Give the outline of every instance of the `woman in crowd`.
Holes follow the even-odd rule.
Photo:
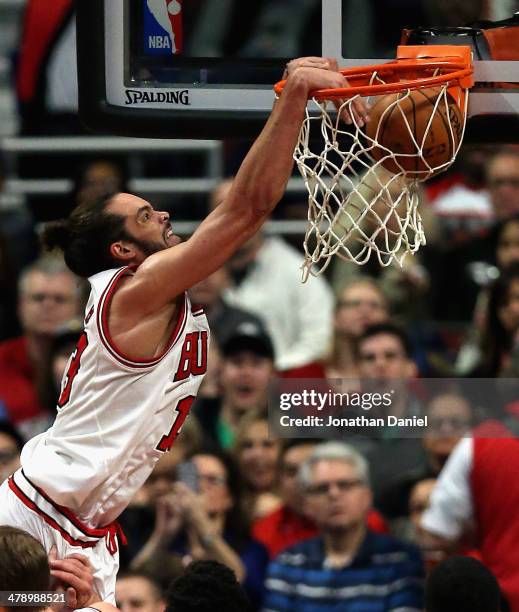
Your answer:
[[[481,358],[479,366],[474,370],[474,375],[488,377],[498,377],[518,370],[517,365],[518,340],[517,333],[519,326],[519,263],[514,263],[494,282],[490,288],[488,306],[486,314],[481,343]]]
[[[203,451],[194,455],[191,460],[195,475],[192,484],[196,491],[184,482],[174,482],[169,493],[156,498],[156,510],[155,527],[148,541],[134,560],[131,566],[140,566],[153,557],[166,551],[180,555],[186,563],[194,560],[209,559],[216,560],[231,568],[247,592],[256,609],[261,605],[264,578],[269,555],[264,546],[250,537],[248,516],[243,508],[242,483],[239,472],[232,459],[223,452]]]
[[[519,216],[516,215],[499,223],[493,230],[492,235],[494,246],[493,265],[486,268],[486,275],[482,278],[483,288],[479,291],[473,315],[473,325],[470,330],[467,338],[459,352],[456,363],[456,374],[464,375],[480,366],[483,359],[482,351],[486,325],[489,321],[489,302],[491,294],[492,284],[500,274],[505,274],[519,265]]]
[[[147,541],[151,534],[155,521],[156,503],[159,498],[172,493],[176,477],[176,469],[179,464],[200,450],[202,443],[202,433],[196,419],[187,418],[182,427],[182,433],[177,439],[169,452],[163,454],[146,482],[137,493],[129,505],[119,517],[119,522],[124,532],[129,536],[127,546],[120,547],[120,563],[122,570],[127,569]]]
[[[245,504],[250,517],[254,520],[271,512],[281,505],[281,501],[275,491],[275,484],[277,476],[277,469],[281,447],[281,441],[269,437],[267,416],[263,413],[251,412],[242,419],[238,428],[234,450],[237,461],[245,486]]]
[[[358,377],[358,372],[354,347],[356,339],[363,333],[368,326],[386,321],[389,317],[388,306],[385,296],[374,280],[368,278],[357,277],[343,288],[339,296],[336,304],[333,323],[334,327],[332,348],[325,366],[326,377],[331,380],[336,379],[346,379]]]

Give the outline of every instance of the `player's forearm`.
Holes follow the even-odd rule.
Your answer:
[[[263,130],[244,160],[236,176],[228,198],[225,204],[237,210],[252,214],[253,219],[258,227],[272,211],[283,195],[287,182],[292,172],[294,151],[304,115],[309,87],[304,71],[300,71],[289,80],[280,98],[274,108]]]

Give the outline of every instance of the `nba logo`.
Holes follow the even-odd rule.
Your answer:
[[[144,0],[143,4],[144,12],[144,53],[151,55],[168,55],[181,53],[182,49],[182,0]]]

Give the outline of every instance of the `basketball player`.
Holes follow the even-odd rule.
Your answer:
[[[305,58],[289,62],[286,73],[287,83],[264,128],[242,164],[226,200],[204,220],[190,239],[183,243],[174,234],[168,213],[155,211],[149,202],[124,192],[81,203],[67,219],[48,226],[43,237],[48,247],[59,246],[71,271],[90,280],[91,293],[85,312],[85,327],[64,375],[55,424],[46,432],[27,442],[21,456],[22,468],[0,487],[0,523],[21,527],[42,542],[47,551],[55,544],[60,559],[78,550],[88,557],[94,569],[95,588],[101,599],[113,602],[118,556],[116,519],[149,475],[159,457],[170,449],[194,400],[206,369],[209,331],[203,310],[192,307],[185,291],[215,271],[258,230],[282,196],[292,168],[292,157],[310,90],[347,86],[334,61],[324,58]],[[355,112],[365,117],[366,109],[359,104]]]

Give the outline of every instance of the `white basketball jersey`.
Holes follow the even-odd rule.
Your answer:
[[[135,359],[120,352],[111,339],[108,327],[108,314],[112,297],[120,279],[133,272],[127,267],[116,270],[105,271],[90,277],[91,293],[87,306],[84,331],[70,360],[63,379],[56,420],[49,430],[29,441],[23,449],[21,460],[24,475],[37,487],[41,488],[55,503],[70,509],[83,521],[92,526],[101,526],[111,522],[121,513],[149,475],[160,456],[170,448],[196,395],[206,369],[209,335],[207,319],[201,308],[193,311],[187,293],[181,298],[177,324],[162,354],[150,360]]]

